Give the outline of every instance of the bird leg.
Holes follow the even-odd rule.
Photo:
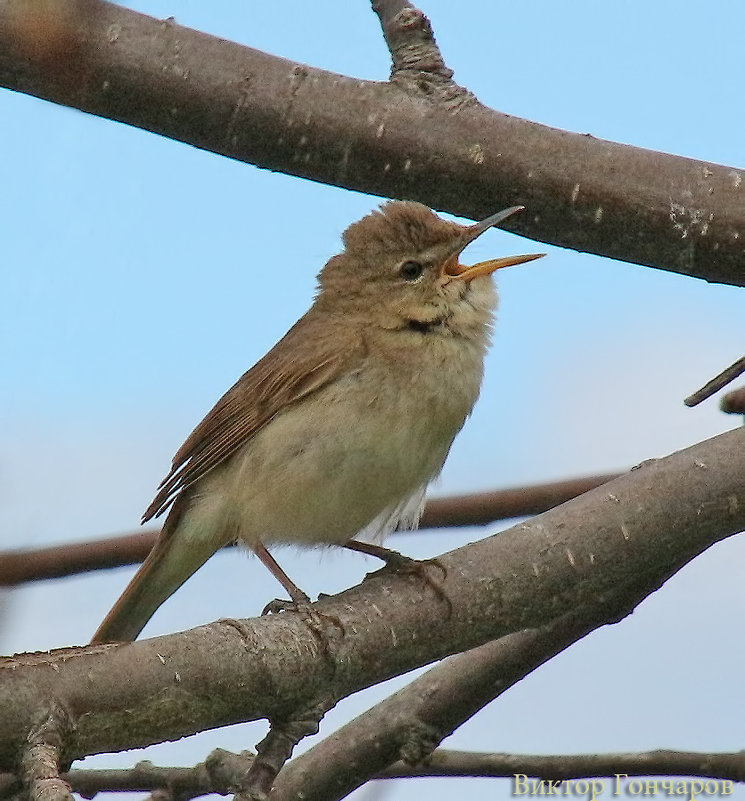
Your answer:
[[[397,572],[415,575],[427,584],[439,599],[448,605],[448,618],[452,612],[452,604],[446,594],[441,582],[432,578],[425,568],[431,565],[436,567],[442,572],[443,581],[447,574],[446,569],[438,559],[417,560],[402,554],[397,551],[376,545],[351,539],[343,545],[344,548],[378,558],[385,562],[386,566]]]
[[[330,621],[336,629],[340,630],[344,635],[344,626],[336,616],[318,613],[312,606],[309,596],[296,586],[282,569],[263,544],[259,543],[251,547],[262,563],[282,585],[290,596],[291,600],[275,599],[267,604],[262,611],[262,615],[273,614],[285,611],[293,611],[300,612],[313,635],[319,642],[322,651],[325,655],[330,655],[330,638],[327,632],[328,627],[324,625],[325,621]]]
[[[302,606],[310,605],[310,599],[287,575],[262,543],[258,543],[250,547],[262,563],[280,583],[290,596],[291,600],[274,599],[263,609],[262,614],[275,613],[289,609],[297,609]]]
[[[413,564],[421,564],[416,560],[404,555],[399,552],[382,546],[351,539],[343,545],[344,548],[380,559],[393,569],[398,570],[409,568]]]

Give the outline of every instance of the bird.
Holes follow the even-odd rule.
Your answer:
[[[92,638],[92,643],[134,641],[157,609],[221,547],[236,541],[249,547],[282,584],[294,604],[310,603],[307,595],[287,577],[266,547],[274,545],[341,546],[383,557],[394,553],[377,544],[390,532],[417,527],[428,484],[439,475],[453,441],[470,414],[479,394],[497,301],[492,272],[538,258],[546,254],[510,256],[463,266],[458,257],[471,241],[525,207],[512,206],[470,226],[443,219],[425,205],[411,201],[388,201],[348,227],[342,236],[343,250],[320,269],[313,305],[268,352],[225,393],[174,455],[172,466],[143,517],[143,523],[169,512],[155,545]]]

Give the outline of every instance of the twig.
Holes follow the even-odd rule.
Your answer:
[[[371,0],[371,5],[374,12],[378,15],[385,37],[385,29],[402,10],[416,8],[407,0]]]
[[[191,767],[158,767],[147,761],[140,761],[131,769],[113,769],[93,770],[79,769],[68,772],[64,777],[74,792],[87,799],[93,799],[99,792],[151,791],[162,789],[168,790],[171,795],[183,800],[220,791],[214,787],[203,762]],[[230,792],[224,787],[223,793]]]
[[[112,568],[142,562],[152,548],[158,535],[159,531],[145,531],[100,540],[41,548],[0,552],[0,586],[10,586],[32,581],[61,577],[89,571]],[[615,478],[618,474],[607,474],[491,492],[431,499],[427,503],[420,527],[433,528],[487,524],[499,520],[540,513]]]
[[[249,769],[254,757],[253,753],[246,751],[237,754],[219,748],[212,751],[205,761],[192,767],[158,767],[147,761],[141,761],[130,769],[110,769],[98,770],[76,769],[62,775],[74,792],[90,800],[100,792],[152,791],[167,790],[171,797],[183,801],[200,796],[214,793],[224,795],[234,793],[242,778]],[[15,777],[11,774],[5,774],[0,777],[0,796],[13,787]]]
[[[152,548],[158,535],[156,530],[136,533],[82,543],[76,543],[33,549],[20,549],[0,553],[0,586],[11,586],[31,581],[62,577],[90,571],[117,567],[142,562]]]
[[[448,85],[452,91],[447,97],[438,92],[438,98],[447,101],[459,95],[464,99],[472,96],[467,91],[452,82],[453,71],[446,66],[435,40],[431,24],[426,16],[420,10],[404,0],[372,0],[372,7],[379,18],[385,40],[392,58],[391,80],[406,86],[416,92],[422,92],[425,86],[431,83]]]
[[[539,756],[535,755],[461,752],[438,749],[420,765],[413,766],[397,763],[379,774],[378,778],[404,778],[434,776],[485,777],[513,777],[518,774],[552,780],[563,780],[586,777],[644,776],[693,776],[745,782],[745,751],[729,753],[704,753],[661,750],[639,753],[623,753]]]
[[[745,357],[742,357],[728,367],[698,390],[684,400],[685,406],[694,407],[714,394],[745,372]]]

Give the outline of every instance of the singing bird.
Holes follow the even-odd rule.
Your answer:
[[[444,220],[420,203],[391,201],[348,227],[343,236],[344,251],[330,259],[320,272],[316,297],[308,312],[217,403],[174,456],[171,470],[143,517],[143,523],[170,510],[156,544],[93,637],[92,643],[134,640],[160,605],[219,548],[236,540],[248,546],[280,581],[295,603],[308,602],[307,596],[286,576],[265,546],[274,544],[337,545],[376,554],[375,543],[393,530],[417,527],[427,486],[440,472],[453,441],[471,411],[479,393],[497,298],[491,274],[495,269],[536,259],[543,253],[501,258],[467,266],[459,264],[459,255],[471,241],[524,207],[511,207],[469,227]]]

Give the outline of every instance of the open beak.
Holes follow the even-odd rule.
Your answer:
[[[443,274],[455,279],[470,281],[479,276],[489,275],[496,270],[505,267],[523,263],[540,258],[547,254],[534,254],[504,257],[497,259],[483,261],[471,266],[461,265],[458,260],[460,253],[472,242],[488,229],[496,225],[515,213],[524,209],[524,206],[514,206],[499,212],[472,226],[466,228],[463,238],[458,241],[456,249],[443,265]]]

